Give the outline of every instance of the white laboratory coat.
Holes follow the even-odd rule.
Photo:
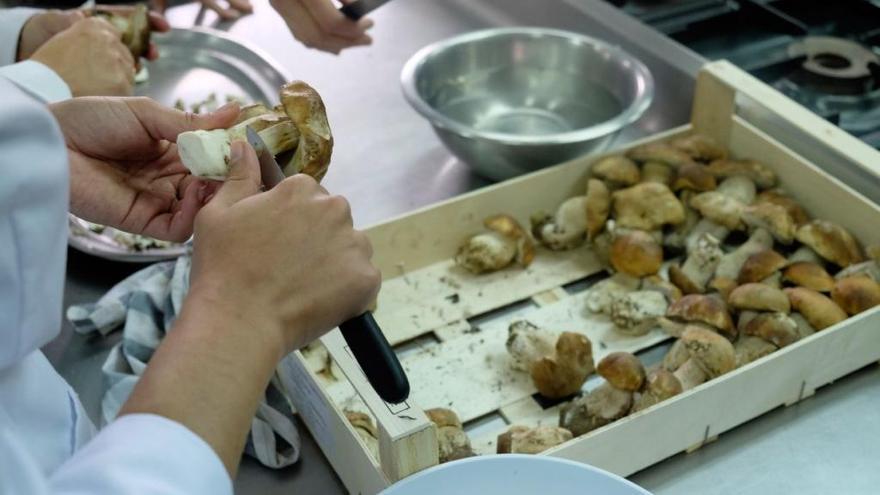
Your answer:
[[[42,11],[38,9],[26,8],[13,8],[11,9],[0,9],[0,75],[15,83],[23,90],[45,102],[57,102],[71,97],[70,89],[62,79],[53,71],[41,63],[30,61],[15,63],[18,51],[18,43],[21,29],[29,18]]]
[[[57,335],[61,321],[69,195],[67,155],[60,129],[40,99],[0,74],[0,494],[45,495],[129,495],[152,494],[175,495],[220,495],[232,493],[231,481],[216,453],[199,437],[178,423],[156,415],[142,414],[122,416],[96,435],[75,394],[38,349]]]

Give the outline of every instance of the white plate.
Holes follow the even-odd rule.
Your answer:
[[[474,457],[439,465],[409,477],[383,491],[382,495],[592,495],[651,495],[650,493],[625,479],[613,474],[588,465],[568,460],[544,456],[506,454]]]

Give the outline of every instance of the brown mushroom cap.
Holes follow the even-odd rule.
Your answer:
[[[809,217],[803,207],[792,198],[781,191],[777,190],[766,190],[759,193],[755,199],[755,203],[768,203],[777,205],[785,208],[788,213],[791,217],[795,225],[799,227],[809,221]]]
[[[611,203],[611,196],[608,188],[602,181],[595,179],[589,179],[587,183],[586,203],[587,236],[588,240],[593,240],[597,234],[601,232],[604,227],[609,214]]]
[[[837,280],[831,291],[831,296],[834,302],[838,304],[846,313],[852,316],[872,308],[880,304],[880,284],[869,277],[865,276],[853,276]]]
[[[778,349],[776,345],[762,338],[741,333],[734,345],[736,356],[737,367],[743,366],[772,353]]]
[[[769,188],[774,186],[776,182],[776,177],[775,173],[763,164],[754,160],[731,160],[715,160],[708,165],[708,171],[717,178],[726,178],[734,176],[744,176],[750,178],[759,188],[764,189]]]
[[[687,189],[701,192],[714,190],[718,186],[715,177],[707,171],[705,166],[695,163],[683,164],[678,170],[677,176],[673,183],[673,190]]]
[[[593,163],[590,170],[595,176],[617,185],[624,186],[630,186],[640,182],[640,171],[637,164],[632,160],[622,155],[612,155],[600,159]]]
[[[612,194],[613,206],[616,222],[623,227],[651,231],[656,230],[666,224],[677,224],[684,221],[684,208],[677,198],[667,186],[657,183],[642,183],[628,188],[616,191]]]
[[[637,277],[642,277],[655,274],[659,271],[663,261],[663,252],[662,248],[651,235],[639,230],[633,230],[623,235],[617,236],[612,243],[610,261],[615,270]]]
[[[684,152],[695,160],[706,162],[723,159],[727,159],[727,150],[710,137],[703,134],[694,134],[676,139],[670,144],[675,148]]]
[[[636,400],[633,405],[632,413],[646,408],[668,399],[679,394],[683,391],[682,385],[672,372],[660,368],[654,370],[647,375],[643,392]]]
[[[675,263],[669,266],[668,273],[671,282],[680,289],[683,294],[701,294],[705,290],[699,286],[686,275],[679,264]]]
[[[546,356],[538,360],[531,365],[530,371],[533,382],[540,394],[551,399],[563,398],[574,394],[578,392],[587,378],[594,370],[591,342],[587,337],[580,333],[564,332],[557,339],[555,356]]]
[[[563,443],[573,438],[572,433],[566,429],[554,426],[540,426],[533,428],[514,425],[506,432],[499,435],[497,441],[497,453],[501,454],[505,453],[538,454],[550,448]]]
[[[700,328],[693,327],[685,330],[681,338],[690,356],[708,376],[711,379],[726,373],[734,369],[736,364],[735,351],[730,341],[717,333]]]
[[[745,205],[737,199],[717,190],[700,193],[693,197],[690,202],[690,206],[699,211],[702,216],[729,229],[737,229],[742,225],[741,216]]]
[[[627,157],[638,162],[659,162],[664,163],[676,169],[685,164],[692,163],[693,159],[688,154],[665,143],[649,143],[632,148],[627,153]]]
[[[739,328],[740,332],[747,335],[759,337],[767,341],[772,343],[779,348],[784,347],[800,339],[797,323],[785,313],[762,313],[758,314],[744,322]]]
[[[280,94],[280,99],[285,112],[300,132],[299,141],[292,160],[284,167],[284,175],[289,176],[299,173],[304,173],[320,181],[325,174],[329,166],[333,147],[333,139],[328,121],[324,104],[319,94],[309,85],[301,81],[294,81],[282,87]]]
[[[611,385],[622,390],[635,391],[640,390],[645,378],[645,370],[640,360],[632,354],[627,352],[614,352],[604,357],[599,363],[596,369],[597,373],[607,380]]]
[[[430,421],[434,423],[439,427],[451,427],[462,428],[462,423],[456,413],[450,409],[442,408],[432,408],[424,411]]]
[[[524,267],[529,266],[533,260],[535,255],[535,248],[534,243],[528,233],[521,225],[518,221],[511,216],[506,214],[498,214],[486,218],[483,225],[488,229],[499,233],[517,242],[517,262]]]
[[[784,207],[770,203],[764,202],[745,206],[742,211],[742,220],[746,225],[752,229],[767,229],[777,241],[783,244],[790,244],[794,239],[796,228],[795,224],[792,218]]]
[[[784,267],[787,263],[786,258],[772,249],[767,249],[758,252],[748,257],[742,266],[737,281],[741,284],[759,282],[765,279]]]
[[[832,300],[818,292],[802,287],[795,288],[787,288],[783,291],[788,295],[792,309],[801,313],[806,320],[817,330],[821,330],[847,319],[846,313]]]
[[[815,263],[809,262],[795,262],[786,267],[783,273],[783,280],[794,285],[808,288],[820,292],[830,292],[834,284],[834,278],[821,266]]]
[[[616,388],[607,383],[604,383],[587,394],[577,398],[560,408],[560,419],[559,426],[568,429],[574,436],[578,436],[608,424],[627,415],[632,407],[634,393]]]
[[[710,288],[718,292],[718,293],[724,301],[729,302],[730,293],[738,286],[736,280],[725,277],[716,277],[709,283],[709,288]]]
[[[727,301],[730,306],[740,310],[769,311],[785,313],[790,313],[790,303],[786,294],[781,290],[762,283],[748,283],[739,286],[731,292]]]
[[[699,294],[690,294],[684,296],[678,301],[670,305],[667,311],[667,317],[688,322],[702,322],[716,329],[726,335],[735,336],[736,330],[726,305],[720,298],[712,296]]]
[[[642,166],[641,179],[642,182],[654,182],[663,184],[667,186],[671,184],[674,174],[673,168],[664,163],[650,161],[644,163]]]
[[[844,228],[836,224],[823,220],[814,220],[798,228],[796,235],[797,240],[807,245],[825,259],[834,263],[843,268],[847,267],[864,259],[858,243],[852,235]]]

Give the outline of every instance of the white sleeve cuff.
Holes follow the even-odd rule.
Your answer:
[[[110,424],[52,475],[52,493],[64,493],[73,486],[80,490],[75,493],[93,493],[127,495],[153,494],[174,495],[233,495],[232,481],[217,454],[203,439],[179,423],[158,415],[146,414],[123,415]]]
[[[8,65],[16,62],[18,53],[18,48],[21,30],[29,18],[38,13],[42,12],[42,9],[24,8],[0,9],[0,65]]]
[[[23,91],[45,103],[52,103],[68,99],[72,97],[71,91],[62,78],[47,66],[39,62],[28,60],[0,68],[0,76],[5,77],[17,86]]]

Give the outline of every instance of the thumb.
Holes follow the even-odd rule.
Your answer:
[[[211,200],[223,206],[228,207],[259,192],[261,181],[259,163],[255,151],[246,141],[237,140],[232,143],[230,151],[230,169],[226,180]]]
[[[240,109],[237,103],[228,103],[213,112],[201,114],[195,114],[166,107],[149,98],[130,98],[124,100],[153,139],[158,140],[165,140],[176,142],[177,135],[183,132],[203,129],[206,130],[230,127],[238,117]]]

